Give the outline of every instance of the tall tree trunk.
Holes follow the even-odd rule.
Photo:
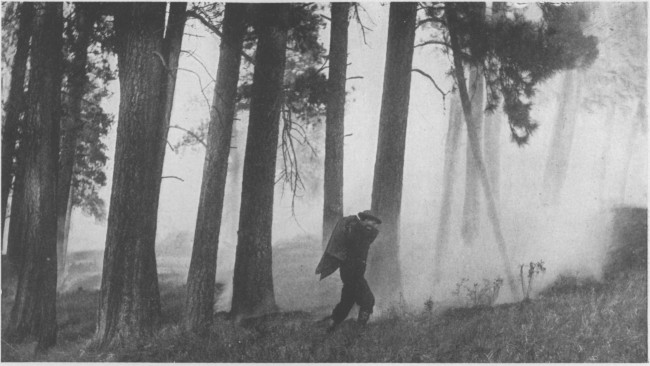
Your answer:
[[[402,292],[401,273],[399,259],[400,218],[406,133],[410,92],[412,60],[413,56],[417,3],[390,3],[389,24],[385,70],[376,159],[374,172],[371,210],[383,220],[381,231],[370,253],[368,278],[371,286],[376,292],[378,298],[385,303],[395,301]]]
[[[500,139],[502,119],[500,114],[496,111],[486,114],[485,118],[483,148],[488,176],[495,201],[498,207],[500,200]]]
[[[158,196],[152,187],[159,187],[160,177],[155,166],[158,159],[163,133],[160,108],[160,98],[163,73],[163,65],[156,53],[161,53],[163,40],[162,33],[165,17],[165,3],[129,3],[123,5],[115,16],[115,27],[118,44],[120,95],[119,119],[115,152],[115,162],[100,294],[98,318],[95,340],[100,347],[107,347],[127,340],[149,335],[158,324],[161,314],[155,252],[156,219]]]
[[[498,208],[500,201],[500,142],[501,126],[504,121],[501,113],[495,108],[494,112],[485,113],[484,121],[483,150],[487,172],[495,202]],[[490,17],[494,21],[506,19],[507,3],[503,2],[493,2],[491,6],[486,6],[486,12],[490,11],[488,16],[486,13],[486,17]]]
[[[604,120],[606,133],[605,138],[605,142],[601,151],[599,164],[598,168],[599,172],[599,198],[601,206],[605,206],[610,202],[606,196],[607,176],[607,166],[608,158],[611,148],[612,136],[614,132],[614,125],[615,127],[614,117],[616,114],[616,105],[613,103],[608,106],[608,110],[605,121]]]
[[[568,70],[565,76],[558,110],[547,161],[544,174],[543,182],[544,190],[542,196],[542,202],[546,205],[558,205],[561,196],[561,192],[567,173],[578,109],[577,105],[579,101],[579,93],[578,70]]]
[[[14,176],[13,161],[16,156],[16,143],[18,139],[18,133],[19,117],[21,113],[25,108],[24,97],[25,76],[26,72],[27,60],[29,52],[29,41],[32,29],[33,9],[33,3],[23,2],[18,5],[19,22],[17,36],[16,52],[14,56],[11,74],[11,79],[8,99],[4,107],[5,113],[5,118],[2,125],[2,149],[1,214],[1,227],[3,236],[7,210],[7,205],[9,194]],[[11,199],[15,203],[18,201]]]
[[[499,251],[504,263],[504,269],[506,273],[506,278],[513,296],[515,296],[518,292],[516,281],[508,254],[505,239],[501,230],[500,220],[497,207],[492,193],[487,172],[482,156],[482,152],[480,148],[480,138],[474,125],[471,101],[467,89],[463,66],[460,56],[461,50],[457,36],[456,25],[458,21],[456,11],[453,3],[445,3],[445,11],[448,24],[449,36],[453,53],[454,69],[454,73],[459,90],[460,97],[468,133],[468,143],[471,147],[471,152],[475,159],[479,171],[479,175],[485,195],[487,203],[488,216],[491,222]]]
[[[87,53],[93,22],[90,18],[88,6],[93,6],[86,3],[75,3],[75,27],[77,34],[70,51],[74,54],[68,77],[69,91],[68,107],[69,115],[62,119],[61,133],[62,132],[57,193],[57,229],[58,277],[62,278],[67,252],[66,243],[64,243],[66,222],[73,172],[78,135],[83,123],[81,119],[81,106],[87,81],[86,73]]]
[[[280,113],[283,102],[282,87],[286,56],[287,27],[289,4],[255,4],[256,17],[255,30],[258,36],[250,109],[250,115],[244,165],[238,237],[233,282],[232,315],[239,317],[261,314],[276,310],[272,272],[272,229],[274,189]]]
[[[228,172],[228,162],[236,103],[237,90],[243,38],[246,30],[245,20],[247,5],[238,3],[227,3],[225,9],[218,69],[211,112],[198,213],[191,261],[188,275],[184,325],[187,330],[202,333],[207,330],[212,322],[215,286],[216,265],[225,189]]]
[[[349,15],[350,3],[331,3],[331,26],[329,63],[328,94],[326,118],[326,129],[324,175],[324,194],[322,244],[325,246],[334,227],[343,214],[343,173],[344,151],[344,122],[346,91],[346,82],[347,60]]]
[[[639,138],[639,134],[642,133],[647,135],[648,129],[646,102],[645,94],[643,97],[639,99],[637,111],[628,130],[627,139],[625,146],[624,162],[624,166],[620,180],[618,196],[618,203],[625,204],[628,177],[629,173],[629,169],[637,139]]]
[[[437,283],[442,279],[442,270],[441,265],[445,257],[449,239],[449,231],[451,214],[452,200],[454,192],[454,180],[456,173],[456,159],[458,152],[462,123],[462,109],[460,99],[457,92],[454,92],[451,97],[448,128],[445,145],[445,154],[443,178],[443,187],[438,228],[436,236],[436,249],[434,263],[434,282]]]
[[[167,139],[173,105],[179,60],[186,19],[186,14],[187,2],[171,2],[169,5],[169,13],[162,50],[161,57],[164,62],[164,67],[162,81],[162,85],[160,91],[160,102],[159,107],[161,111],[161,122],[162,136],[159,142],[159,153],[155,168],[159,177],[162,176],[167,143]],[[153,190],[158,197],[159,195],[161,182],[160,178]],[[153,215],[152,220],[157,220],[157,215]],[[160,198],[156,198],[156,208]]]
[[[25,170],[24,201],[25,207],[22,211],[24,227],[22,236],[25,249],[25,256],[23,265],[20,271],[15,300],[7,330],[7,338],[17,342],[32,336],[37,339],[37,351],[45,350],[56,344],[56,255],[56,200],[57,162],[59,147],[59,128],[62,74],[62,38],[63,24],[61,3],[35,3],[34,33],[32,43],[30,76],[27,112],[24,137],[25,159],[24,164]]]
[[[479,235],[480,223],[480,182],[479,173],[476,160],[471,151],[472,147],[468,142],[466,157],[466,172],[465,197],[463,211],[463,219],[461,232],[465,245],[472,246]],[[469,82],[469,94],[472,110],[473,127],[479,139],[478,144],[482,149],[482,141],[481,141],[484,118],[484,106],[485,84],[484,78],[480,67],[471,67]]]

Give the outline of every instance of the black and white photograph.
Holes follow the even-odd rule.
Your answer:
[[[545,2],[384,2],[367,0],[360,2],[228,2],[2,1],[1,6],[1,313],[0,362],[297,363],[648,363],[648,1]]]

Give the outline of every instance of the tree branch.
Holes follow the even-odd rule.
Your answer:
[[[223,40],[223,33],[219,29],[219,28],[214,25],[202,16],[193,10],[188,10],[186,13],[187,16],[198,20],[205,26]],[[245,58],[249,62],[254,65],[255,63],[254,59],[243,51],[240,51],[241,56]],[[235,49],[239,47],[234,47],[234,45],[229,45]]]
[[[213,82],[217,82],[216,81],[211,75],[210,72],[203,62],[194,54],[196,53],[192,51],[192,52],[184,50],[181,50],[181,53],[185,53],[199,63],[206,72]]]
[[[211,110],[211,106],[210,102],[208,98],[205,94],[204,92],[206,88],[211,82],[207,85],[204,87],[202,83],[200,75],[196,72],[192,70],[183,68],[177,68],[177,70],[180,70],[192,73],[196,76],[199,82],[200,89],[205,101],[208,108],[208,114],[209,116]]]
[[[354,9],[354,15],[357,22],[360,25],[362,33],[364,44],[368,45],[366,38],[366,34],[365,32],[366,30],[371,31],[373,30],[367,27],[362,23],[358,9],[360,5],[359,3],[354,3],[353,7]]]
[[[168,127],[171,128],[175,128],[184,131],[188,134],[195,138],[197,142],[201,143],[206,149],[207,147],[207,146],[206,142],[193,132],[190,130],[184,128],[177,125],[172,125]]]
[[[181,178],[176,176],[161,176],[161,180],[162,179],[170,178],[179,180],[183,182],[185,181]]]
[[[448,48],[451,48],[451,45],[447,43],[442,41],[430,40],[431,41],[427,41],[414,46],[414,48],[423,47],[423,46],[432,45],[440,45],[444,46]]]
[[[441,89],[433,78],[432,76],[431,76],[427,73],[419,69],[413,69],[410,71],[418,73],[430,80],[438,91],[442,94],[443,100],[444,101],[446,95],[450,93],[449,91],[445,93]]]

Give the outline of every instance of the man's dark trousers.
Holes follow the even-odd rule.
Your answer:
[[[364,277],[365,269],[365,263],[358,261],[345,261],[340,268],[340,273],[343,285],[341,300],[337,306],[333,309],[332,317],[335,325],[341,323],[348,315],[355,303],[360,306],[359,312],[365,312],[371,315],[375,303],[375,299]]]

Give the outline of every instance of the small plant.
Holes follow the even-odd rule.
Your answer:
[[[433,307],[434,303],[431,297],[429,297],[429,299],[425,301],[424,305],[425,307],[425,311],[429,313],[430,313],[433,311]]]
[[[497,277],[494,281],[490,281],[485,278],[481,286],[477,281],[470,287],[468,278],[464,278],[456,284],[456,290],[451,293],[456,296],[466,298],[468,303],[472,306],[492,306],[498,297],[503,281],[502,277]]]
[[[525,301],[530,299],[530,294],[532,287],[533,279],[541,273],[545,273],[546,269],[544,266],[544,263],[541,259],[538,263],[530,262],[528,267],[527,281],[525,281],[524,273],[524,269],[526,266],[526,264],[520,264],[520,277],[522,292]]]

